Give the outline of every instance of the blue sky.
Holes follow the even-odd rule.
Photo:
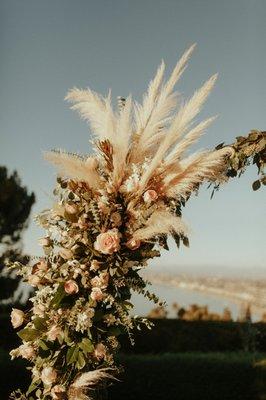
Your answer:
[[[198,148],[212,147],[221,142],[232,142],[235,136],[247,134],[250,129],[265,129],[266,66],[265,35],[266,4],[264,0],[234,0],[230,1],[206,0],[103,0],[93,1],[45,0],[0,0],[0,109],[1,129],[0,164],[8,166],[9,170],[17,169],[25,185],[36,193],[37,199],[33,214],[51,205],[53,188],[56,175],[52,167],[42,160],[42,151],[60,147],[71,151],[90,152],[88,127],[69,108],[63,100],[68,88],[75,86],[90,87],[104,94],[111,88],[114,97],[131,93],[136,99],[140,98],[161,59],[165,60],[169,72],[183,51],[195,41],[198,45],[178,88],[186,98],[212,74],[218,72],[219,78],[214,91],[202,113],[202,117],[219,114],[219,118],[200,142]],[[190,250],[182,248],[178,253],[172,245],[171,251],[155,262],[157,270],[190,270],[219,272],[228,271],[240,273],[246,270],[251,275],[265,267],[265,191],[251,192],[251,182],[256,179],[256,168],[252,168],[240,179],[231,181],[210,201],[210,191],[202,189],[199,196],[190,201],[184,211],[184,217],[192,228]],[[36,242],[42,233],[32,222],[25,236],[25,249],[33,255],[41,252]]]

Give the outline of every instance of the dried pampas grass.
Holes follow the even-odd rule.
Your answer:
[[[133,240],[146,240],[154,237],[160,234],[169,234],[176,233],[184,235],[188,234],[187,233],[187,228],[183,221],[178,217],[173,216],[173,214],[168,211],[163,210],[159,211],[155,211],[147,221],[144,227],[137,230],[135,232],[133,235]]]
[[[68,389],[67,395],[69,400],[93,400],[93,397],[85,393],[89,390],[93,389],[100,383],[105,380],[118,380],[110,372],[114,371],[110,368],[100,368],[102,369],[97,369],[93,371],[86,372],[78,376]]]

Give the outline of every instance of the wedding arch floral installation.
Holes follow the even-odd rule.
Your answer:
[[[32,382],[26,394],[16,391],[9,397],[15,399],[44,400],[57,399],[84,400],[93,398],[93,388],[101,382],[116,376],[117,369],[114,357],[119,347],[119,336],[126,333],[134,344],[133,329],[152,325],[147,319],[130,315],[133,305],[130,301],[132,292],[140,293],[157,303],[158,297],[146,289],[147,283],[141,276],[141,272],[147,265],[149,259],[160,256],[160,248],[167,248],[167,237],[172,235],[178,246],[181,241],[188,246],[188,229],[182,218],[181,209],[190,196],[205,181],[213,182],[216,187],[228,179],[227,172],[235,153],[234,146],[224,146],[212,151],[203,151],[189,155],[185,154],[189,147],[199,139],[213,121],[213,116],[201,122],[194,122],[216,81],[216,75],[212,76],[188,101],[181,102],[174,88],[185,69],[188,60],[193,50],[194,45],[183,54],[167,81],[163,79],[165,64],[161,63],[140,104],[129,98],[120,100],[118,110],[113,110],[110,93],[106,98],[89,89],[83,90],[75,88],[69,91],[66,98],[85,120],[89,122],[93,135],[93,154],[84,156],[68,153],[60,150],[46,153],[44,157],[58,167],[59,175],[54,193],[57,199],[52,208],[44,211],[36,218],[47,234],[39,240],[45,255],[26,266],[16,262],[13,266],[27,283],[35,287],[36,291],[31,299],[32,307],[27,313],[14,308],[11,315],[12,323],[22,341],[21,346],[11,351],[12,358],[20,356],[31,362]]]

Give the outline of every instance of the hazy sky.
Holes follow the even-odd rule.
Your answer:
[[[266,83],[265,75],[266,59],[266,0],[108,0],[87,1],[49,0],[0,0],[0,109],[1,133],[0,164],[8,166],[10,170],[17,169],[25,185],[36,193],[37,199],[33,214],[51,205],[53,188],[56,175],[54,169],[42,161],[42,150],[61,147],[69,151],[89,152],[89,136],[87,127],[63,100],[68,88],[88,86],[104,94],[111,88],[114,97],[131,93],[139,100],[161,59],[165,60],[169,72],[183,51],[195,41],[198,45],[178,88],[186,98],[214,72],[219,72],[219,80],[201,116],[219,114],[219,118],[199,144],[197,148],[212,147],[221,142],[232,142],[235,136],[247,134],[250,129],[266,129],[265,115]],[[191,248],[176,251],[174,247],[156,263],[159,269],[172,266],[178,271],[178,267],[203,271],[213,265],[213,271],[231,270],[254,271],[265,267],[265,191],[252,192],[251,183],[256,177],[256,171],[253,167],[240,179],[231,181],[210,201],[210,191],[202,189],[199,197],[191,200],[184,211],[184,217],[191,226]],[[36,242],[42,233],[32,222],[25,236],[25,247],[28,252],[38,254],[40,250]]]

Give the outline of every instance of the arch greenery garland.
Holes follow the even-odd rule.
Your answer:
[[[75,88],[70,90],[66,98],[85,120],[89,122],[94,135],[93,142],[94,154],[83,156],[68,153],[60,150],[46,153],[45,158],[57,166],[59,173],[54,194],[56,199],[52,208],[42,212],[35,220],[46,230],[45,236],[39,240],[45,254],[37,262],[26,265],[17,262],[13,266],[26,282],[35,287],[36,291],[31,299],[32,308],[26,312],[14,308],[11,314],[12,323],[22,341],[21,346],[11,351],[12,358],[20,356],[30,360],[32,381],[27,393],[23,394],[20,390],[13,392],[11,399],[47,400],[56,399],[84,400],[93,398],[93,389],[117,374],[114,356],[119,346],[119,336],[126,333],[133,343],[132,329],[152,326],[147,319],[131,316],[131,293],[135,291],[157,302],[157,297],[148,291],[140,273],[147,265],[149,259],[160,256],[160,248],[167,248],[167,237],[172,234],[178,246],[180,241],[188,245],[187,228],[182,219],[181,208],[188,198],[205,181],[214,182],[216,189],[219,183],[227,180],[231,162],[236,158],[236,147],[220,145],[216,150],[186,155],[188,148],[203,134],[214,118],[195,123],[195,119],[215,83],[216,75],[212,76],[192,97],[177,108],[178,94],[173,90],[185,68],[194,46],[183,54],[167,81],[163,80],[165,66],[163,61],[144,95],[142,105],[132,101],[131,97],[120,100],[118,110],[113,110],[110,95],[103,97],[89,89],[83,90]]]

